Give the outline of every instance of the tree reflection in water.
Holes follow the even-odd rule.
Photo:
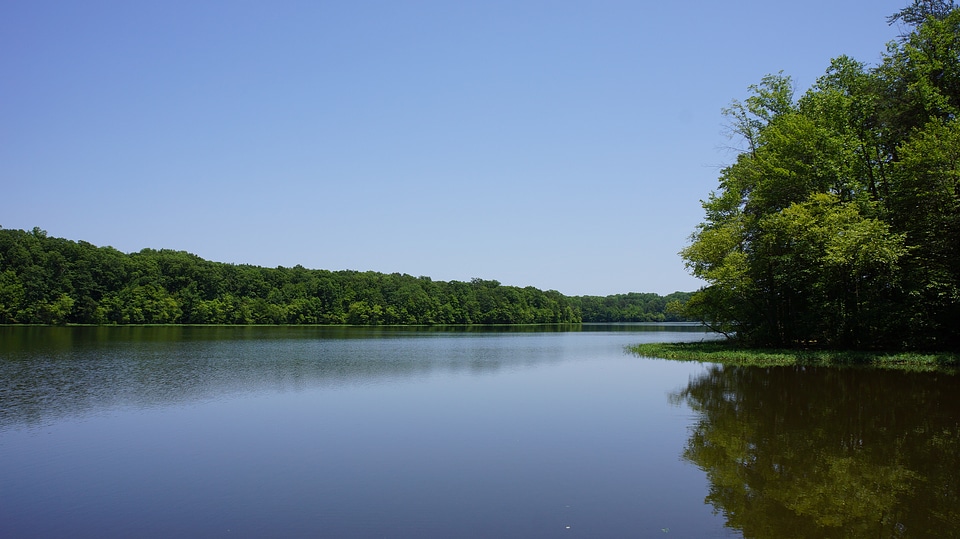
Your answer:
[[[747,537],[960,537],[960,394],[957,376],[932,373],[908,373],[874,370],[790,367],[765,368],[715,366],[670,397],[677,404],[687,404],[698,415],[683,455],[706,472],[711,484],[707,501],[726,517],[728,526],[739,530]]]

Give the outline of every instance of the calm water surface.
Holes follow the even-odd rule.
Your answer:
[[[21,537],[908,537],[960,536],[960,394],[956,376],[857,370],[735,369],[634,357],[623,351],[628,343],[710,339],[700,328],[626,325],[494,331],[333,328],[0,328],[0,536]]]

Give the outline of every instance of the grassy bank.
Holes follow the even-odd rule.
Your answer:
[[[766,349],[743,348],[729,341],[710,341],[689,343],[658,343],[640,344],[628,347],[629,351],[640,356],[674,360],[706,362],[730,365],[767,367],[772,366],[864,366],[907,370],[960,372],[960,353],[878,352],[823,350]]]

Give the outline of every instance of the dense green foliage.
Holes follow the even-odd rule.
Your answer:
[[[62,324],[67,323],[110,324],[343,324],[370,325],[405,324],[501,324],[574,323],[596,321],[659,321],[676,316],[663,313],[668,305],[676,313],[685,296],[680,293],[663,298],[655,294],[629,294],[624,296],[571,298],[554,291],[504,286],[494,280],[440,282],[426,277],[370,272],[309,270],[300,266],[276,269],[212,262],[182,251],[145,249],[128,255],[114,249],[50,236],[37,227],[32,232],[0,229],[0,323]],[[580,313],[589,308],[589,317]]]
[[[952,2],[917,2],[889,19],[906,25],[910,32],[889,45],[880,65],[870,68],[846,56],[834,59],[825,74],[797,101],[789,77],[767,75],[744,102],[735,101],[726,111],[732,132],[746,144],[734,163],[722,170],[719,187],[703,204],[707,216],[681,254],[692,273],[708,282],[687,304],[687,314],[753,345],[799,347],[960,349],[960,225],[960,13]]]
[[[660,322],[682,321],[686,319],[682,316],[683,307],[693,293],[685,292],[676,292],[663,296],[653,293],[636,293],[620,294],[602,297],[594,296],[586,296],[569,298],[582,314],[583,322]]]

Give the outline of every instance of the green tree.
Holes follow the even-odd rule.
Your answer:
[[[904,262],[907,294],[903,302],[910,308],[904,313],[909,323],[910,331],[928,346],[959,345],[960,336],[955,324],[960,318],[960,205],[960,122],[935,119],[900,146],[900,159],[894,170],[895,180],[890,204],[897,229],[904,232],[909,253]]]
[[[18,323],[18,314],[23,308],[23,303],[25,295],[24,287],[20,283],[16,273],[12,269],[8,269],[0,273],[0,323],[5,324]]]
[[[112,248],[50,237],[39,228],[30,232],[0,229],[0,323],[102,323],[127,324],[176,323],[207,324],[390,324],[579,322],[579,313],[571,307],[571,300],[554,291],[502,286],[495,281],[437,283],[426,277],[370,272],[310,270],[300,266],[271,268],[210,262],[183,251],[145,249],[126,255]],[[482,298],[487,308],[483,311],[477,298]]]
[[[890,19],[916,25],[900,43],[890,44],[881,64],[871,69],[847,57],[836,58],[819,81],[794,104],[789,77],[770,75],[751,88],[751,97],[724,110],[731,123],[731,132],[744,138],[748,146],[720,174],[719,188],[702,203],[706,216],[681,254],[689,270],[708,284],[688,301],[685,311],[724,333],[758,345],[869,347],[960,347],[960,332],[951,321],[960,316],[960,237],[957,115],[960,110],[960,10],[945,2],[916,2]]]

